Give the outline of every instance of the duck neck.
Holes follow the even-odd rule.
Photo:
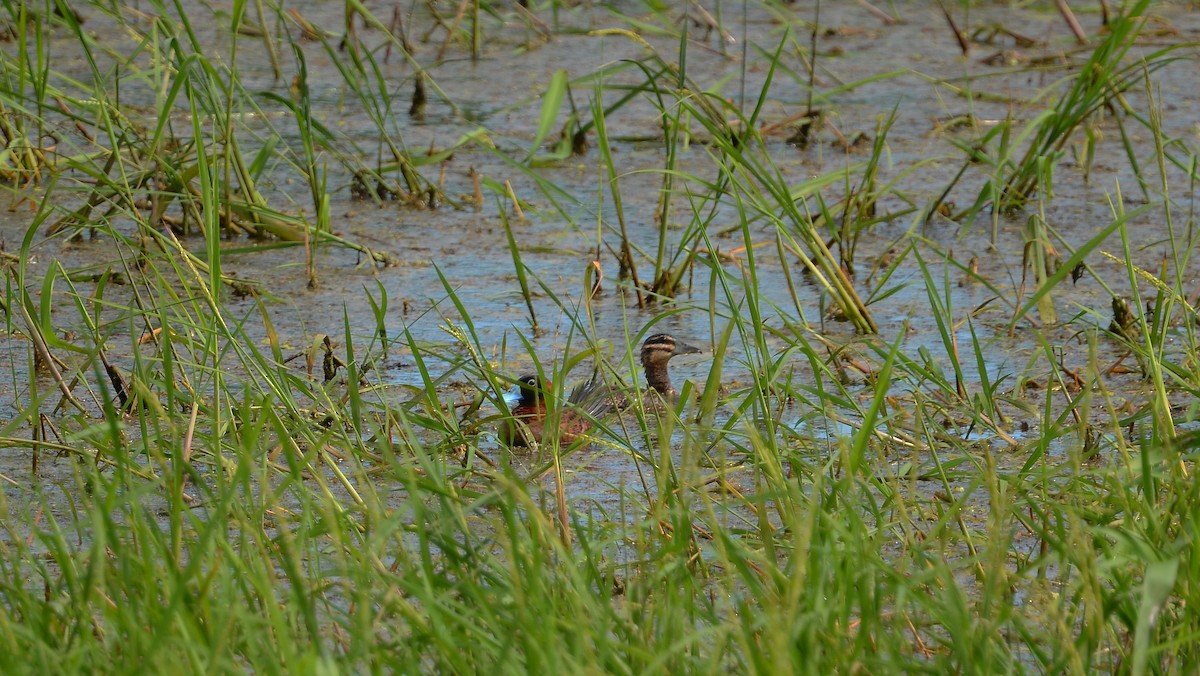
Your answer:
[[[652,389],[661,395],[668,398],[674,397],[677,393],[670,380],[668,369],[668,361],[664,359],[649,359],[643,358],[643,364],[647,385]]]

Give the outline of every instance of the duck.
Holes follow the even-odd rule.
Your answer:
[[[505,399],[510,407],[510,416],[504,420],[499,429],[499,435],[502,442],[511,447],[528,447],[539,443],[550,436],[546,425],[552,417],[546,402],[546,393],[552,385],[549,379],[532,374],[519,377],[514,391],[506,394]],[[558,430],[557,438],[561,444],[568,445],[585,436],[592,429],[593,421],[605,417],[614,410],[614,400],[609,388],[594,372],[591,379],[576,386],[568,397],[566,405],[557,415]]]
[[[640,357],[647,387],[642,393],[642,400],[647,408],[656,409],[674,401],[678,396],[678,392],[671,381],[669,370],[669,362],[674,356],[702,353],[701,349],[679,340],[667,333],[659,333],[648,337],[643,343],[640,353]],[[614,400],[614,407],[620,410],[628,409],[634,404],[634,398],[628,395],[619,395]]]
[[[685,354],[701,354],[701,349],[678,340],[669,334],[661,333],[650,336],[645,340],[641,349],[641,361],[648,387],[666,399],[671,400],[677,397],[678,393],[671,381],[667,364],[673,357]]]

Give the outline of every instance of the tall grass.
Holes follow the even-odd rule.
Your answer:
[[[563,27],[588,9],[554,3],[525,9],[499,3],[440,5],[424,25],[473,58],[507,23],[547,30],[537,16],[554,12],[554,40],[626,40],[632,25],[668,35],[673,61],[647,46],[633,65],[603,68],[580,79],[558,70],[530,100],[542,102],[532,148],[486,126],[451,147],[490,160],[498,174],[479,182],[512,201],[496,205],[533,331],[516,328],[499,342],[481,327],[483,315],[470,280],[454,278],[435,261],[436,304],[419,317],[394,309],[404,303],[382,271],[339,316],[318,316],[302,341],[281,331],[273,300],[289,291],[232,273],[231,241],[243,258],[265,260],[280,248],[306,267],[306,281],[342,272],[323,255],[331,246],[359,251],[373,266],[395,259],[339,231],[337,183],[368,177],[406,198],[448,191],[422,174],[448,148],[417,159],[393,128],[397,96],[425,77],[450,102],[412,49],[359,3],[346,3],[347,49],[319,35],[330,69],[366,118],[375,156],[322,121],[311,84],[313,55],[281,31],[292,20],[280,5],[237,3],[226,19],[230,36],[250,14],[287,47],[277,50],[302,76],[295,91],[250,92],[238,66],[279,44],[231,40],[235,58],[223,62],[196,36],[204,7],[151,5],[157,18],[145,20],[132,9],[92,3],[75,9],[135,41],[125,54],[55,5],[4,5],[17,39],[2,46],[0,129],[12,199],[33,206],[15,249],[4,257],[4,389],[13,396],[0,423],[0,671],[897,671],[1191,672],[1198,663],[1196,432],[1192,428],[1198,394],[1192,223],[1172,175],[1197,163],[1186,141],[1168,138],[1155,89],[1147,85],[1146,112],[1128,116],[1153,138],[1158,199],[1133,208],[1114,188],[1110,215],[1086,236],[1056,226],[1049,213],[1052,162],[998,161],[989,180],[993,199],[1040,200],[1016,250],[997,253],[995,267],[971,267],[928,228],[930,207],[919,208],[906,183],[933,163],[889,164],[896,111],[883,111],[862,161],[848,160],[799,179],[779,154],[799,152],[762,133],[790,32],[770,54],[761,94],[748,115],[695,67],[698,46],[673,13],[649,3],[642,17],[607,7],[617,31],[583,36]],[[502,395],[525,370],[551,381],[551,417],[562,414],[571,385],[596,373],[637,400],[638,346],[647,335],[709,327],[681,397],[658,412],[640,406],[595,422],[587,444],[563,444],[554,435],[527,455],[499,445],[491,429],[508,415]],[[553,265],[533,245],[543,221],[573,219],[584,202],[554,170],[565,154],[539,155],[574,91],[590,92],[562,129],[595,134],[595,193],[612,202],[610,212],[591,205],[601,245],[630,273],[617,286],[632,292],[593,298],[594,267]],[[1087,62],[1086,112],[1153,75],[1126,64],[1138,2]],[[611,133],[621,117],[647,104],[657,117],[661,165],[625,167],[626,144]],[[629,181],[653,179],[661,194],[654,228],[625,223]],[[1047,136],[1048,116],[1018,141],[996,137],[1006,158],[1063,150],[1069,128]],[[851,272],[861,259],[880,249],[880,231],[905,219],[898,258],[864,281]],[[1144,265],[1135,230],[1151,218],[1163,221],[1162,267]],[[855,332],[826,325],[812,310],[826,298],[851,320]],[[1128,296],[1132,319],[1110,331],[1109,298]],[[404,76],[391,80],[385,49],[405,50]],[[96,261],[76,266],[80,251],[52,260],[74,236]],[[1094,299],[1063,283],[1086,268]],[[507,204],[552,205],[509,221]],[[1033,349],[1009,352],[1011,336],[1022,334]],[[828,107],[845,89],[814,93]],[[82,56],[74,65],[53,58],[62,50]],[[399,385],[385,362],[406,368]],[[371,307],[365,324],[350,307]]]
[[[998,212],[1022,207],[1049,188],[1053,173],[1077,131],[1107,107],[1119,112],[1126,108],[1123,95],[1150,73],[1174,61],[1179,44],[1142,54],[1130,55],[1145,24],[1149,0],[1141,0],[1127,6],[1107,24],[1107,30],[1075,74],[1064,79],[1059,96],[1052,106],[1038,114],[1022,128],[1017,129],[1015,120],[1009,119],[990,132],[978,144],[968,148],[968,162],[979,162],[985,156],[994,171],[967,214],[974,217],[984,206],[994,205]],[[1130,153],[1130,161],[1137,167],[1136,158]],[[1120,127],[1122,137],[1127,133],[1122,123]],[[1047,95],[1059,88],[1051,87],[1046,90]],[[983,149],[992,147],[990,154]]]

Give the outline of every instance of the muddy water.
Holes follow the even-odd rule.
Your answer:
[[[508,212],[525,264],[565,305],[577,308],[599,237],[606,292],[592,302],[596,336],[615,345],[611,360],[620,372],[627,339],[650,325],[706,347],[716,343],[730,313],[743,311],[739,290],[731,300],[709,286],[710,272],[700,264],[674,306],[637,307],[617,279],[615,211],[605,188],[607,173],[596,150],[535,170],[563,191],[550,197],[532,180],[485,148],[466,146],[443,166],[423,169],[430,178],[443,171],[447,201],[432,209],[353,200],[347,172],[334,161],[326,165],[337,234],[392,254],[394,266],[366,266],[357,252],[325,245],[316,254],[320,285],[310,289],[300,248],[239,253],[249,242],[227,241],[226,271],[262,284],[274,327],[288,351],[303,349],[317,333],[340,336],[347,316],[357,345],[370,344],[376,326],[365,291],[381,284],[390,298],[389,334],[456,350],[441,325],[460,321],[438,277],[439,270],[454,287],[488,356],[515,375],[533,367],[516,334],[527,337],[544,364],[560,359],[572,327],[548,294],[539,291],[534,305],[543,331],[532,333],[498,209],[509,210],[507,199],[487,191],[481,208],[466,206],[474,192],[471,170],[498,183],[509,182],[526,207],[523,218]],[[786,143],[787,129],[764,136],[765,148],[791,184],[865,160],[865,152],[843,150],[839,137],[874,136],[881,118],[894,113],[879,183],[895,180],[895,192],[880,202],[879,213],[898,213],[941,195],[964,163],[959,147],[977,132],[944,132],[938,121],[971,113],[983,128],[1009,115],[1028,122],[1050,105],[1041,88],[1077,72],[1055,64],[1084,59],[1056,12],[988,4],[957,20],[970,30],[1002,26],[1035,40],[1027,47],[1002,34],[963,57],[936,5],[900,4],[901,22],[887,23],[854,2],[822,8],[816,88],[829,123],[804,150]],[[1026,213],[963,224],[936,216],[922,225],[909,213],[872,227],[859,240],[855,281],[880,327],[879,343],[895,344],[912,357],[925,347],[945,370],[950,367],[919,266],[911,254],[888,276],[869,273],[880,256],[915,243],[930,266],[939,295],[953,307],[959,350],[973,341],[965,316],[978,308],[973,322],[991,379],[1046,381],[1045,344],[1061,347],[1063,365],[1085,372],[1090,358],[1080,331],[1109,324],[1110,293],[1091,275],[1054,293],[1062,326],[1044,327],[1032,315],[1009,328],[1014,307],[1033,290],[1031,280],[1022,287]],[[432,95],[422,120],[405,115],[413,70],[396,54],[382,67],[397,98],[389,132],[410,149],[443,148],[481,127],[504,154],[524,158],[536,133],[541,94],[557,68],[578,79],[605,70],[604,85],[637,83],[639,72],[621,64],[645,56],[645,47],[621,35],[587,36],[587,29],[628,27],[604,7],[564,10],[550,39],[515,19],[490,28],[482,59],[473,62],[456,42],[436,61],[444,33],[431,29],[428,16],[405,16],[417,59],[446,95]],[[770,73],[769,58],[787,31],[804,32],[811,17],[790,5],[769,11],[751,7],[747,23],[726,15],[728,35],[695,36],[688,49],[687,74],[698,86],[751,109]],[[1112,220],[1118,186],[1132,208],[1144,201],[1112,118],[1097,122],[1102,141],[1088,180],[1067,154],[1054,174],[1054,198],[1036,206],[1066,243],[1077,247]],[[664,160],[658,111],[640,96],[607,119],[631,241],[651,256],[658,244],[657,208]],[[874,361],[870,339],[820,315],[828,300],[802,279],[797,261],[776,258],[773,233],[754,223],[749,231],[768,328],[800,320],[783,272],[788,266],[803,316],[825,339]],[[369,119],[350,99],[331,60],[317,43],[306,43],[305,54],[316,117],[371,162],[379,143]],[[573,458],[567,470],[573,497],[615,510],[621,503],[617,487],[652,485],[630,454],[655,452],[644,445],[599,445]],[[1154,74],[1166,135],[1194,146],[1198,88],[1192,60],[1184,60]],[[764,99],[762,121],[768,126],[802,111],[808,100],[803,64],[790,45]],[[725,353],[685,357],[672,363],[676,380],[703,383],[717,359],[733,392],[750,382],[738,338]],[[55,258],[71,269],[113,259],[105,241],[69,243],[37,237],[31,267],[35,277]],[[1138,49],[1147,51],[1200,36],[1200,18],[1183,7],[1160,6]],[[1135,264],[1156,271],[1166,250],[1163,209],[1153,209],[1130,224]],[[284,95],[297,65],[289,60],[283,81],[275,81],[254,41],[240,38],[239,71],[247,87]],[[796,407],[786,420],[814,455],[828,451],[847,425]],[[734,257],[723,265],[736,279],[747,259],[736,210],[724,205],[708,227],[716,245]],[[28,397],[28,343],[5,336],[6,378],[16,411]],[[384,386],[417,385],[411,357],[397,343],[376,373]],[[1161,199],[1151,135],[1129,122],[1133,152],[1146,172],[1151,200]],[[1177,225],[1190,221],[1194,194],[1190,183],[1172,167],[1167,172]],[[1088,263],[1116,295],[1129,294],[1129,280],[1120,264],[1095,254]],[[696,141],[680,157],[681,171],[708,179],[715,175],[706,145]],[[972,203],[987,178],[984,168],[969,169],[947,197],[961,207]],[[26,209],[0,213],[0,235],[10,251],[31,225]],[[221,17],[196,23],[201,39],[226,50],[231,43]],[[281,171],[269,199],[294,199],[311,218],[304,192]],[[1136,376],[1116,374],[1107,382],[1136,404],[1144,398]],[[317,26],[341,26],[341,12],[325,4],[304,11]],[[675,61],[678,41],[643,30],[644,37],[666,60]],[[1012,409],[1018,441],[1037,434],[1036,415]],[[1101,337],[1095,360],[1102,365],[1118,363],[1124,350]],[[965,267],[976,258],[979,274],[993,286],[967,280],[938,251]],[[961,351],[967,388],[981,384],[974,357]],[[229,299],[231,316],[253,315],[256,301]],[[299,141],[278,111],[265,110],[291,145]],[[848,386],[850,395],[867,400],[874,390],[863,379]],[[677,220],[689,219],[689,199],[672,195]],[[466,399],[471,384],[452,377],[446,390]],[[596,91],[585,81],[572,90],[580,107]],[[801,387],[814,377],[804,359],[794,358]],[[364,29],[359,35],[368,49],[384,44],[379,33]],[[1139,112],[1147,109],[1144,92],[1135,88],[1126,98]],[[485,434],[479,450],[495,456],[507,452]],[[836,182],[823,192],[827,204],[839,200],[846,185]],[[1200,269],[1183,270],[1186,288],[1200,284]],[[266,128],[247,119],[247,144]],[[672,223],[667,248],[678,250],[680,230]],[[637,272],[649,278],[653,266],[643,255]],[[950,87],[971,86],[976,96],[963,97]],[[247,332],[261,338],[266,330],[250,321]],[[90,30],[104,30],[105,19],[96,16]],[[1080,17],[1093,32],[1099,17]],[[1121,255],[1116,239],[1102,248]],[[23,457],[2,471],[21,471]],[[518,457],[517,464],[533,468],[537,461]],[[906,382],[900,394],[920,387]],[[620,95],[609,88],[606,104]]]

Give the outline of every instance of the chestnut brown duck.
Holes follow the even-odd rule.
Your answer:
[[[525,447],[540,443],[548,436],[547,424],[552,417],[547,407],[546,393],[551,385],[549,380],[530,373],[519,378],[516,390],[504,397],[509,404],[511,416],[502,423],[499,431],[500,439],[506,444],[513,447]],[[558,441],[565,446],[585,436],[592,429],[592,421],[608,415],[614,410],[614,402],[609,388],[594,373],[590,380],[576,386],[567,399],[566,405],[557,413]]]

